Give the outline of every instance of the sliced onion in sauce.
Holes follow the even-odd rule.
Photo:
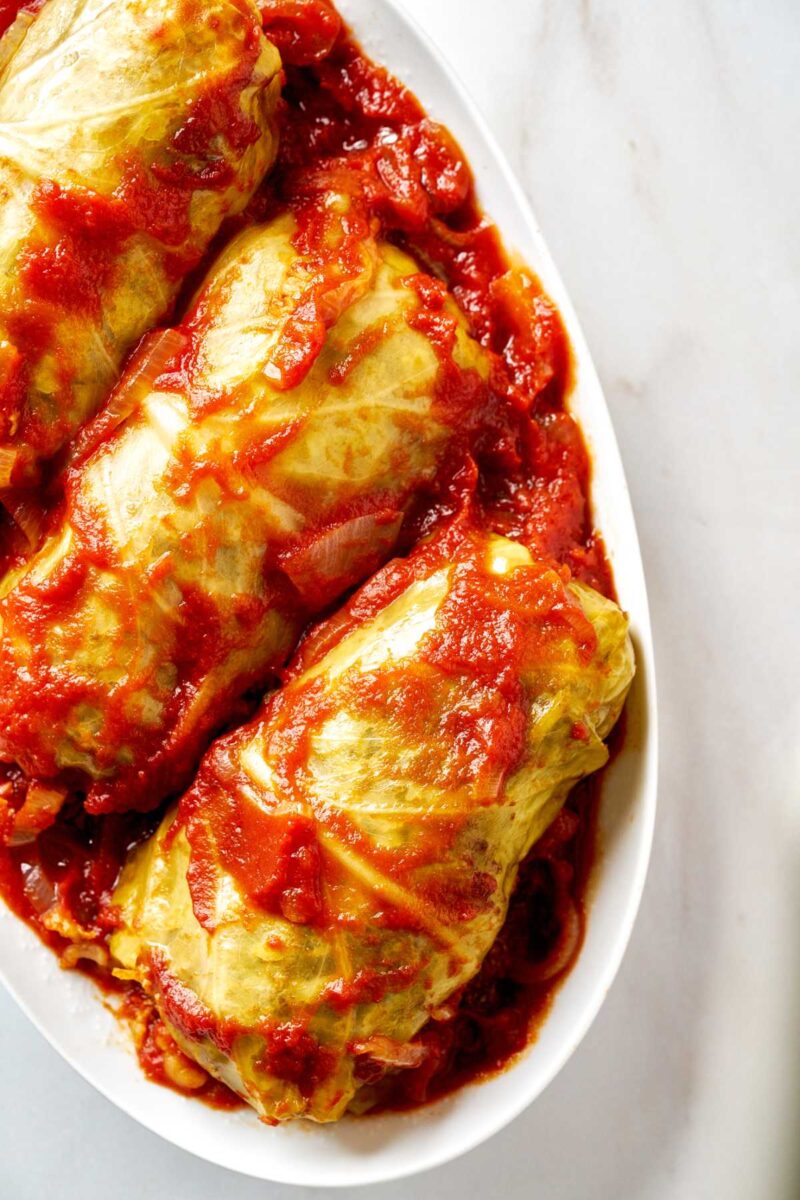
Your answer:
[[[10,447],[4,446],[0,446],[0,489],[5,489],[11,486],[15,468],[20,458],[19,451]]]
[[[356,583],[372,570],[378,567],[394,546],[403,521],[403,514],[394,509],[357,517],[325,530],[305,544],[282,555],[280,561],[281,566],[304,600],[320,608]]]
[[[22,845],[32,841],[44,830],[48,828],[55,820],[69,794],[69,789],[55,785],[47,785],[33,779],[28,786],[23,804],[14,815],[12,833],[8,843],[12,846]]]
[[[34,493],[21,490],[9,490],[1,497],[0,502],[24,537],[31,551],[39,546],[41,538],[41,531],[46,510]]]
[[[186,349],[187,336],[179,329],[155,330],[144,337],[130,359],[117,385],[103,409],[82,431],[74,443],[67,461],[70,467],[85,459],[120,425],[130,416],[151,391],[157,379]]]
[[[36,914],[40,916],[51,908],[56,901],[55,885],[49,880],[40,866],[35,863],[25,874],[23,886],[23,892]]]
[[[82,961],[92,962],[102,969],[107,968],[109,963],[109,953],[107,948],[99,942],[88,942],[80,941],[67,946],[60,957],[60,965],[66,969],[73,969]]]
[[[558,937],[550,953],[543,959],[537,962],[524,960],[514,964],[511,976],[516,982],[523,984],[537,984],[549,982],[570,966],[580,946],[581,932],[581,921],[576,907],[571,898],[564,897],[562,919]]]
[[[429,1049],[421,1043],[398,1043],[387,1037],[379,1035],[375,1035],[362,1042],[354,1043],[351,1048],[354,1055],[369,1057],[372,1061],[388,1068],[399,1069],[413,1069],[422,1065],[429,1055]]]

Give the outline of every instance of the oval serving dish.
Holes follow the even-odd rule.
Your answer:
[[[0,976],[25,1012],[62,1056],[119,1108],[172,1143],[211,1162],[266,1180],[306,1185],[346,1186],[391,1180],[439,1165],[473,1148],[512,1120],[543,1091],[579,1044],[598,1011],[620,965],[638,909],[649,858],[656,806],[657,742],[654,666],[646,591],[633,513],[608,410],[585,342],[563,286],[523,194],[491,134],[445,61],[394,0],[340,0],[339,8],[366,51],[398,76],[417,96],[432,118],[442,122],[458,140],[475,174],[480,202],[502,233],[506,247],[530,266],[560,311],[573,351],[576,381],[569,405],[580,423],[593,460],[593,504],[596,523],[603,534],[622,607],[629,612],[639,671],[628,704],[625,746],[605,773],[599,828],[600,852],[592,885],[593,896],[584,946],[577,962],[558,992],[535,1042],[504,1072],[413,1113],[347,1119],[335,1126],[296,1125],[267,1129],[250,1110],[218,1112],[148,1082],[140,1072],[123,1031],[86,976],[61,970],[54,955],[12,913],[0,908]]]

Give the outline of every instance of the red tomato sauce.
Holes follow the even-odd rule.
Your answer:
[[[12,24],[20,12],[34,13],[41,8],[46,0],[0,0],[0,35],[4,33]]]
[[[489,387],[444,377],[437,402],[469,429],[442,469],[438,496],[421,496],[402,526],[401,550],[445,522],[492,529],[528,544],[536,557],[612,596],[613,582],[601,539],[594,531],[590,505],[590,462],[579,428],[566,407],[573,376],[570,349],[557,311],[530,272],[510,266],[498,232],[477,205],[470,169],[450,134],[427,117],[412,93],[364,56],[328,0],[262,0],[263,28],[281,50],[285,66],[279,161],[243,216],[226,230],[291,209],[297,219],[296,247],[319,258],[307,293],[276,348],[273,366],[284,387],[296,386],[313,363],[336,313],[337,299],[363,268],[359,245],[374,230],[413,256],[424,270],[407,281],[424,305],[416,317],[445,361],[452,345],[454,322],[444,309],[448,289],[491,359]],[[601,780],[595,777],[575,788],[562,812],[523,864],[504,928],[478,974],[418,1036],[426,1052],[417,1066],[371,1080],[379,1108],[411,1108],[503,1067],[529,1043],[581,948]],[[99,946],[115,922],[110,900],[125,854],[156,827],[160,813],[90,817],[78,802],[69,802],[53,825],[29,844],[0,850],[0,889],[8,902],[64,960],[121,992],[147,1076],[224,1107],[238,1103],[223,1085],[172,1069],[181,1053],[138,986],[113,982],[102,956],[75,962],[68,939],[46,919],[57,900]],[[71,290],[76,304],[91,307],[104,260],[130,229],[152,226],[168,246],[181,244],[191,190],[227,183],[223,169],[218,177],[163,174],[158,188],[141,191],[133,174],[123,197],[125,221],[111,207],[101,215],[43,196],[64,227],[65,253],[53,260],[33,257],[23,265],[33,290]],[[285,884],[285,870],[297,872],[299,907],[289,919],[319,920],[319,903],[309,886],[309,837],[302,815],[281,833],[274,864],[251,860],[252,839],[276,841],[273,829],[244,828],[240,811],[218,813],[227,865],[246,877],[253,894],[269,905]],[[179,155],[202,154],[220,129],[234,147],[246,146],[254,134],[229,107],[239,81],[230,80],[220,95],[211,93],[175,142]],[[297,672],[382,604],[408,579],[401,561],[317,634],[312,630],[300,649]],[[268,1068],[287,1079],[323,1079],[328,1066],[294,1027],[270,1032]],[[381,996],[401,980],[396,971],[357,978],[328,997],[334,1008]],[[333,191],[350,199],[349,233],[333,254],[326,250],[324,195]],[[89,229],[99,257],[94,275],[75,275],[68,251]],[[0,775],[0,800],[9,814],[21,785],[16,767]],[[497,732],[512,759],[521,733],[510,717]],[[164,974],[161,996],[185,1020],[192,1016]],[[344,382],[377,329],[336,369]],[[474,620],[482,597],[465,594],[462,611]],[[195,912],[203,919],[202,879],[193,881]],[[0,3],[0,32],[20,5]],[[399,514],[378,508],[377,518],[391,527]],[[307,546],[290,551],[300,575]],[[576,618],[575,636],[592,639]]]

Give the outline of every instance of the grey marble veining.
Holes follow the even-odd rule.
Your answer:
[[[795,0],[493,0],[406,0],[466,81],[523,181],[587,333],[612,409],[637,511],[654,615],[663,737],[659,826],[647,894],[624,968],[588,1038],[541,1100],[498,1137],[454,1165],[415,1180],[358,1192],[375,1200],[506,1197],[510,1200],[794,1200],[800,1193],[798,1031],[800,1027],[800,642],[796,599],[800,594],[800,8]],[[74,1200],[286,1198],[316,1194],[243,1180],[189,1158],[140,1129],[106,1103],[64,1065],[3,994],[0,998],[0,1200],[29,1200],[56,1193]]]

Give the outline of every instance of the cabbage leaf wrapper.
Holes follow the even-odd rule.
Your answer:
[[[277,147],[276,111],[280,90],[280,55],[261,31],[257,6],[249,0],[207,0],[200,8],[190,0],[49,0],[37,14],[22,13],[0,42],[0,491],[36,484],[39,464],[61,450],[110,393],[126,353],[168,312],[183,278],[201,259],[225,217],[242,211],[274,159]]]
[[[626,618],[617,605],[506,539],[452,530],[378,573],[340,614],[307,640],[286,684],[251,722],[211,747],[193,787],[127,863],[114,896],[121,924],[110,945],[121,978],[137,979],[155,999],[163,1019],[184,1052],[242,1096],[269,1122],[301,1117],[333,1122],[359,1101],[359,1090],[383,1071],[419,1065],[424,1049],[413,1039],[432,1014],[475,975],[503,924],[520,863],[559,811],[572,785],[607,762],[605,739],[619,716],[635,669]]]
[[[290,655],[307,620],[388,559],[416,495],[435,486],[445,456],[456,451],[486,391],[487,360],[449,296],[403,252],[377,239],[346,200],[326,195],[319,209],[300,217],[289,212],[236,237],[213,267],[183,326],[163,334],[156,357],[132,364],[107,407],[86,430],[87,452],[69,474],[63,511],[41,549],[5,579],[0,604],[0,760],[18,765],[33,782],[14,820],[14,836],[21,839],[53,819],[59,787],[85,791],[88,811],[147,810],[187,786],[210,735],[237,715],[244,691],[265,685]]]

